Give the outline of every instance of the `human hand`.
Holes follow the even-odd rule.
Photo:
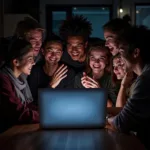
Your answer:
[[[85,71],[83,74],[83,77],[81,78],[81,82],[84,87],[87,88],[99,88],[100,87],[99,83],[90,77],[86,75]]]
[[[50,85],[52,88],[56,88],[59,84],[67,75],[68,74],[66,74],[68,70],[67,67],[67,65],[66,67],[63,63],[56,71],[53,75],[52,78],[51,83],[50,81]]]
[[[121,86],[125,87],[126,88],[130,85],[133,78],[133,72],[127,72],[121,82]]]

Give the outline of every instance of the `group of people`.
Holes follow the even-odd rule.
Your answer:
[[[123,19],[117,18],[110,21],[103,26],[105,41],[95,37],[90,37],[92,30],[92,24],[87,19],[82,16],[74,16],[70,19],[62,21],[59,31],[59,36],[54,35],[43,40],[43,35],[45,31],[36,20],[30,18],[26,18],[18,23],[16,29],[15,33],[7,49],[8,53],[5,57],[4,63],[1,65],[0,74],[0,117],[1,121],[0,128],[3,130],[15,124],[26,123],[39,123],[38,102],[38,88],[105,88],[108,92],[108,98],[107,103],[109,118],[108,116],[107,123],[115,130],[127,133],[136,132],[137,136],[146,147],[149,148],[149,141],[150,131],[149,127],[150,123],[150,94],[149,90],[150,84],[150,72],[149,49],[150,30],[143,26],[133,26],[128,22]]]

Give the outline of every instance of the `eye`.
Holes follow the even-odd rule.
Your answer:
[[[57,51],[56,54],[61,54],[61,51]]]
[[[31,57],[29,59],[28,57],[28,62],[31,62],[35,60],[33,59],[35,58]]]
[[[90,56],[90,60],[94,61],[96,59],[92,56]]]
[[[49,48],[46,50],[48,53],[52,52],[52,50],[53,49]]]

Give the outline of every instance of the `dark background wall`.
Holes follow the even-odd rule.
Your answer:
[[[4,9],[5,11],[3,12],[7,13],[22,14],[28,14],[30,15],[39,21],[39,15],[40,1],[38,0],[5,0],[4,5]]]

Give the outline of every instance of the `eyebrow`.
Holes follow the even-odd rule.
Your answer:
[[[37,40],[37,38],[29,37],[30,40]],[[40,41],[42,38],[41,36]],[[38,39],[39,41],[39,38]]]
[[[106,38],[114,38],[114,36],[110,35],[112,36],[106,36]]]
[[[75,44],[79,44],[77,45],[82,44],[83,45],[85,43],[81,42],[83,43],[73,43]],[[68,43],[68,42],[66,43],[72,45],[72,43]]]
[[[49,49],[53,50],[54,49],[58,49],[56,50],[62,51],[62,49],[60,49],[54,48],[50,46],[46,48],[46,50]]]
[[[100,56],[100,58],[106,58],[106,56]],[[92,56],[94,55],[90,55],[90,57]]]
[[[34,56],[30,56],[32,55],[28,56],[24,59],[34,58]]]

